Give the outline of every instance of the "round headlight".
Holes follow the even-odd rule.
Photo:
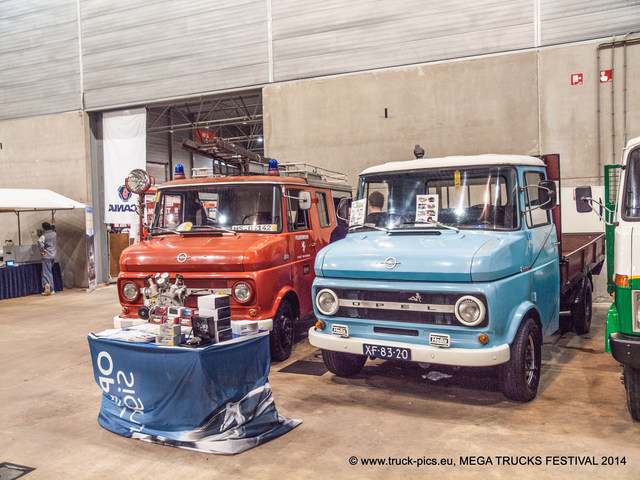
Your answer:
[[[146,192],[150,188],[152,181],[151,176],[145,171],[141,169],[135,169],[130,172],[125,180],[125,185],[128,190],[135,194],[140,194]]]
[[[455,314],[457,318],[463,325],[471,327],[480,324],[485,318],[486,309],[483,303],[475,297],[471,296],[463,296],[455,303]]]
[[[122,289],[123,296],[128,300],[133,301],[138,295],[138,289],[135,284],[131,283],[125,283]]]
[[[335,314],[337,312],[339,307],[337,295],[330,289],[323,289],[318,292],[316,299],[316,305],[318,309],[322,314],[330,316]]]
[[[252,295],[252,291],[250,286],[246,283],[242,282],[239,282],[234,285],[233,289],[233,293],[234,297],[238,302],[242,303],[246,303],[251,299]]]

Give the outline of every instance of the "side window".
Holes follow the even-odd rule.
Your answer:
[[[308,230],[309,228],[309,224],[308,211],[300,209],[298,203],[298,196],[302,190],[298,189],[287,189],[286,193],[287,197],[287,220],[288,230],[291,232],[295,231]]]
[[[541,172],[525,172],[525,197],[527,226],[534,227],[544,225],[550,223],[549,212],[540,208],[537,185],[544,178]]]
[[[326,193],[322,192],[316,192],[316,197],[318,201],[317,203],[319,219],[320,219],[320,226],[323,228],[329,227],[331,224],[327,202],[327,197]]]

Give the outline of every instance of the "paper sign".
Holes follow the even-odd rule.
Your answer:
[[[421,194],[416,196],[416,223],[421,223],[438,222],[438,215],[439,199],[438,195],[425,195]]]
[[[349,225],[353,225],[364,224],[365,217],[366,205],[367,199],[361,199],[352,202],[351,209],[351,214],[350,218]]]

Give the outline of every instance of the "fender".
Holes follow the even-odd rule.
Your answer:
[[[613,302],[608,310],[607,314],[606,325],[605,346],[605,350],[607,353],[611,353],[609,338],[612,333],[620,332],[619,314],[617,310],[616,304],[617,303]]]
[[[509,317],[511,320],[509,323],[509,328],[506,332],[503,338],[504,338],[505,343],[512,344],[516,334],[523,320],[531,310],[536,312],[538,318],[541,316],[536,306],[530,301],[528,300],[523,302],[519,305],[511,312]]]
[[[289,285],[287,285],[282,287],[280,291],[277,294],[275,298],[272,306],[272,310],[268,312],[268,318],[274,318],[277,310],[285,296],[291,292],[295,295],[296,299],[298,297],[294,289]]]

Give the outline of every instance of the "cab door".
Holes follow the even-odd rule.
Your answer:
[[[303,188],[288,187],[285,196],[287,230],[290,260],[292,267],[292,285],[298,296],[300,304],[300,316],[303,317],[312,312],[311,293],[311,287],[313,280],[313,266],[318,249],[318,245],[312,228],[310,210],[300,209],[298,198]]]
[[[528,240],[529,274],[531,278],[531,287],[530,298],[537,306],[541,315],[544,335],[547,326],[551,326],[550,332],[557,330],[557,321],[559,313],[559,270],[558,263],[559,255],[556,229],[549,211],[540,208],[540,200],[538,196],[538,185],[545,177],[542,171],[525,171],[523,175],[524,195],[525,229]]]

